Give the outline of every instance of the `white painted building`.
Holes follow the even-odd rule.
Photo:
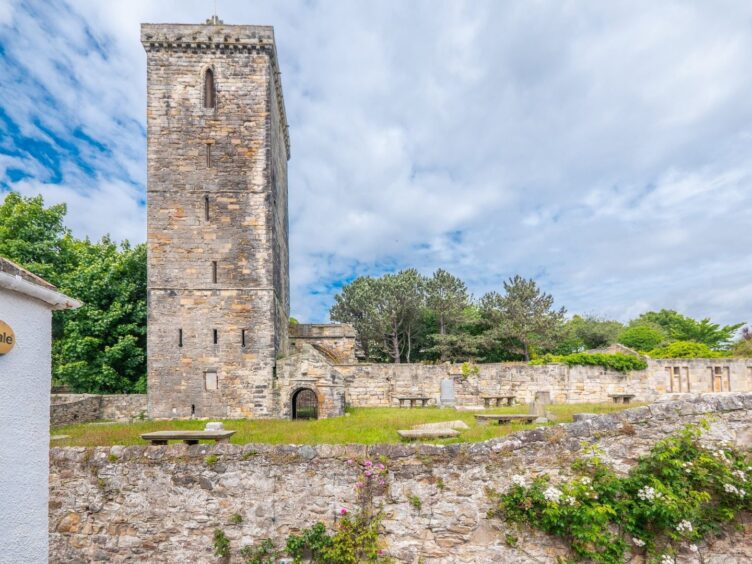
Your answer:
[[[48,484],[49,462],[49,423],[51,376],[51,322],[52,310],[80,307],[79,302],[60,293],[53,285],[0,256],[0,563],[22,563],[27,564],[48,562]]]

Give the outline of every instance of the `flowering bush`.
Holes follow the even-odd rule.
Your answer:
[[[619,477],[602,462],[597,449],[591,449],[587,456],[575,462],[572,468],[578,478],[553,486],[547,476],[537,478],[528,485],[522,476],[513,476],[511,486],[506,493],[491,492],[496,504],[491,513],[517,523],[525,523],[568,540],[576,557],[603,563],[623,562],[627,548],[633,553],[643,552],[652,562],[674,563],[676,552],[683,546],[694,553],[699,550],[696,543],[733,520],[741,510],[752,510],[752,468],[747,456],[730,447],[708,448],[700,444],[701,426],[688,426],[680,432],[657,443],[647,456],[642,457],[626,477]]]
[[[286,550],[296,563],[308,559],[311,563],[330,564],[356,564],[364,562],[384,563],[391,562],[380,545],[380,529],[383,516],[381,508],[374,505],[374,498],[386,492],[388,470],[382,462],[375,462],[369,459],[359,461],[347,460],[348,465],[357,467],[359,471],[355,486],[357,497],[357,508],[351,511],[344,507],[339,509],[334,532],[330,536],[322,523],[318,523],[296,535],[290,535],[287,540]]]

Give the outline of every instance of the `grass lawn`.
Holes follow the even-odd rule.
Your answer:
[[[532,428],[537,425],[517,424],[477,424],[473,413],[527,413],[526,404],[512,407],[495,408],[479,412],[464,412],[451,409],[427,408],[349,408],[347,416],[313,421],[269,420],[224,420],[225,429],[237,431],[230,442],[238,444],[253,443],[284,444],[346,444],[350,443],[369,444],[401,442],[395,431],[399,429],[408,429],[417,424],[451,420],[462,420],[470,426],[459,438],[427,441],[434,444],[483,441],[519,430]],[[142,433],[161,430],[204,429],[206,420],[174,421],[152,421],[146,420],[132,423],[88,423],[55,428],[52,435],[70,435],[69,439],[51,441],[52,446],[100,446],[148,444],[138,436]],[[638,405],[623,406],[611,404],[554,404],[547,406],[558,418],[558,422],[571,422],[573,414],[582,412],[607,413]]]

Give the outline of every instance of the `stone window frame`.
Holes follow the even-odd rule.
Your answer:
[[[201,92],[201,106],[204,111],[216,112],[218,105],[218,94],[219,90],[217,86],[217,73],[214,65],[207,65],[202,69],[200,82]],[[212,97],[212,105],[208,105],[207,94],[209,92],[208,83],[209,76],[211,77]]]
[[[215,368],[209,368],[204,371],[204,390],[210,392],[219,390],[219,379],[218,370]],[[210,380],[209,375],[213,375],[213,387],[210,387]]]

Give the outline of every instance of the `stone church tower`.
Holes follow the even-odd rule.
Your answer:
[[[148,186],[147,191],[148,249],[148,376],[149,416],[157,418],[182,417],[272,417],[276,415],[277,359],[287,354],[289,306],[287,173],[289,142],[273,29],[267,26],[224,25],[216,16],[203,25],[142,24],[141,41],[147,53]]]

